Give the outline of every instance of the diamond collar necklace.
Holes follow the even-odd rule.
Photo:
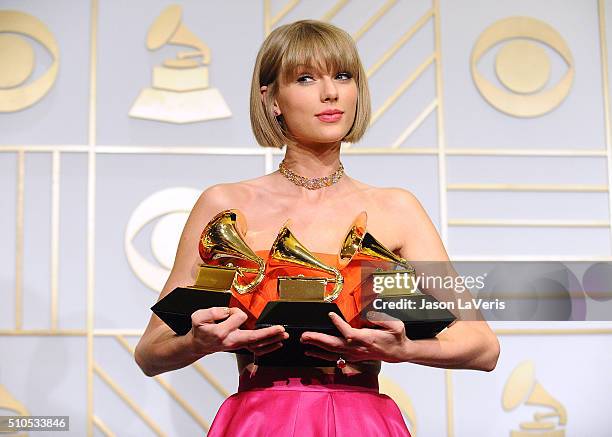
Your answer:
[[[338,182],[344,173],[344,168],[341,161],[338,168],[334,173],[324,177],[312,178],[307,178],[297,174],[288,168],[285,163],[284,158],[279,164],[279,169],[281,174],[293,183],[298,186],[304,187],[310,190],[314,190],[333,185]]]

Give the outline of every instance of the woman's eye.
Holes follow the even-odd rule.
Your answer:
[[[303,74],[298,77],[297,82],[304,83],[311,82],[309,81],[314,80],[313,76],[309,74]],[[341,72],[336,74],[335,78],[341,80],[350,80],[353,76],[349,73],[345,72]]]
[[[302,75],[298,77],[297,81],[303,83],[308,81],[305,79],[312,79],[312,76],[310,75]]]

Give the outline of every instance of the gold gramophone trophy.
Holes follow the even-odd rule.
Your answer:
[[[337,336],[342,336],[329,317],[328,312],[334,312],[344,319],[343,315],[334,301],[339,295],[343,287],[344,279],[339,270],[322,262],[300,243],[289,229],[290,220],[287,220],[279,232],[270,250],[268,261],[269,273],[281,268],[288,270],[298,268],[309,271],[328,274],[330,276],[309,276],[302,274],[292,276],[284,275],[278,276],[277,288],[279,299],[267,303],[256,323],[257,329],[275,325],[283,325],[289,334],[289,338],[283,342],[283,348],[258,357],[256,361],[258,365],[289,366],[330,366],[328,361],[304,355],[304,351],[313,347],[300,343],[300,337],[304,331],[314,331]],[[328,292],[328,284],[333,286]]]
[[[191,314],[197,310],[214,307],[228,307],[233,293],[243,294],[251,292],[264,279],[265,263],[245,242],[243,236],[246,230],[246,221],[240,210],[230,209],[221,212],[211,219],[202,232],[199,244],[199,251],[203,264],[200,265],[195,285],[176,288],[153,306],[151,310],[157,315],[179,335],[185,335],[191,328]],[[237,259],[254,265],[252,267],[238,266],[234,264]]]
[[[400,268],[389,270],[378,268],[371,274],[371,282],[386,285],[380,294],[373,293],[362,297],[362,303],[364,307],[361,311],[362,320],[366,319],[365,314],[372,310],[382,312],[400,320],[405,324],[407,337],[411,339],[433,338],[442,330],[455,320],[455,316],[449,311],[443,308],[433,309],[436,305],[423,304],[423,300],[429,303],[438,302],[435,298],[420,291],[416,286],[414,267],[406,260],[398,256],[383,245],[366,230],[367,218],[367,213],[363,210],[353,222],[343,242],[338,256],[340,268],[344,268],[352,261],[385,262]],[[393,280],[400,277],[402,281]],[[389,276],[391,280],[385,281]],[[398,281],[402,286],[398,286]]]

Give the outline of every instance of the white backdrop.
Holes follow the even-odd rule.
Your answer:
[[[181,1],[182,24],[211,49],[208,88],[217,88],[231,113],[229,117],[182,124],[129,117],[129,113],[142,89],[152,88],[153,69],[181,51],[193,49],[167,44],[157,50],[148,50],[145,43],[150,27],[170,3],[164,1],[74,0],[0,0],[0,35],[15,34],[33,48],[33,73],[20,87],[28,87],[59,61],[59,71],[50,89],[27,108],[9,100],[4,80],[26,63],[0,51],[0,107],[10,106],[0,114],[0,347],[0,414],[70,415],[70,435],[169,436],[200,435],[206,431],[223,399],[238,387],[233,354],[216,354],[184,369],[152,378],[144,377],[130,355],[157,299],[156,278],[167,276],[181,224],[199,192],[213,184],[250,178],[275,170],[282,155],[257,147],[249,127],[248,98],[252,68],[259,45],[272,28],[302,18],[326,19],[353,34],[369,77],[375,119],[363,141],[345,148],[342,159],[348,174],[376,186],[401,186],[414,192],[431,216],[454,260],[611,260],[610,191],[611,148],[608,82],[612,1],[529,0],[357,0],[336,2],[275,0]],[[607,411],[612,389],[612,324],[494,324],[503,349],[495,372],[450,371],[409,364],[384,365],[380,384],[398,403],[414,436],[506,436],[550,407],[524,404],[538,383],[567,413],[566,424],[552,417],[553,429],[521,432],[526,436],[607,436],[612,428],[612,417]],[[571,87],[561,102],[542,115],[526,118],[498,111],[477,89],[470,70],[471,50],[488,27],[514,16],[531,17],[555,29],[572,54],[571,66],[545,42],[535,42],[548,57],[552,73],[544,91],[554,88],[570,67],[575,74]],[[7,29],[7,10],[29,14],[50,31],[60,51],[57,59],[23,28]],[[515,375],[527,368],[529,389],[514,409],[503,409],[504,390],[518,390]],[[484,76],[503,88],[495,74],[496,55],[507,41],[499,41],[477,63]],[[0,49],[14,43],[2,39]]]

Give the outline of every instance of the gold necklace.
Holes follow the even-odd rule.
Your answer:
[[[284,176],[296,185],[304,187],[310,190],[314,190],[329,186],[338,182],[344,173],[344,168],[341,161],[338,168],[334,173],[324,177],[312,178],[307,178],[297,174],[288,168],[285,163],[284,158],[279,165],[279,169],[282,175]]]

